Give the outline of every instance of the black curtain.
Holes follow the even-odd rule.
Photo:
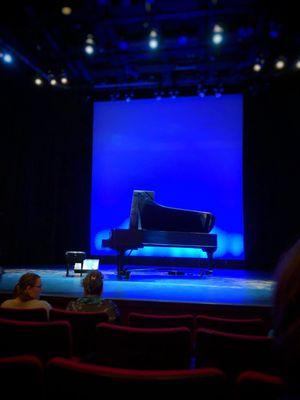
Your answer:
[[[0,206],[1,228],[1,251],[3,264],[63,263],[65,250],[89,250],[89,218],[92,124],[92,104],[86,96],[53,88],[36,88],[32,85],[26,86],[17,80],[9,79],[1,82],[0,106],[1,114],[1,189],[2,193]]]
[[[92,102],[86,95],[72,92],[27,86],[14,79],[2,79],[0,96],[1,124],[1,191],[0,206],[1,234],[1,262],[5,264],[52,264],[63,263],[65,250],[89,250],[89,237],[92,143]],[[300,133],[299,110],[300,99],[299,78],[283,79],[279,78],[265,90],[245,97],[244,106],[244,210],[246,255],[248,267],[259,268],[274,268],[278,258],[299,236],[299,198],[297,185],[299,180],[299,158],[298,137]]]
[[[273,269],[281,255],[300,237],[299,198],[299,156],[300,114],[299,110],[300,98],[300,77],[289,77],[285,78],[279,77],[258,93],[246,96],[244,106],[244,206],[245,228],[245,241],[247,260],[248,265],[260,268]]]

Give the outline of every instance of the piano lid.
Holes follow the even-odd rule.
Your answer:
[[[130,216],[130,229],[139,229],[157,231],[191,232],[200,233],[209,233],[212,229],[215,222],[215,218],[213,214],[209,212],[182,209],[164,206],[159,204],[154,201],[154,192],[152,191],[135,190],[133,193]]]

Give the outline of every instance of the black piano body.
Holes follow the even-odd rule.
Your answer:
[[[213,254],[217,248],[217,235],[209,233],[214,226],[215,218],[212,213],[199,211],[181,209],[163,206],[154,201],[154,192],[134,190],[131,208],[129,229],[112,229],[109,238],[102,241],[102,247],[108,247],[118,252],[117,258],[118,278],[129,278],[129,272],[124,265],[124,258],[126,250],[135,250],[147,246],[198,248],[206,252],[208,261],[206,272],[211,272],[213,265]]]

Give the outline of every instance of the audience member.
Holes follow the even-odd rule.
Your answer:
[[[1,307],[8,308],[46,308],[48,315],[51,306],[48,302],[39,299],[42,289],[42,285],[40,276],[34,273],[24,273],[20,278],[14,289],[13,296],[15,298],[8,300],[4,301],[1,305]]]
[[[294,246],[281,258],[276,271],[277,285],[275,293],[274,312],[274,335],[279,357],[279,363],[283,377],[287,383],[288,389],[287,399],[300,398],[300,305],[300,240],[298,240]]]
[[[82,283],[84,290],[84,296],[70,302],[67,307],[67,310],[78,311],[97,311],[106,312],[109,317],[109,322],[114,322],[118,321],[120,314],[119,310],[117,306],[112,300],[108,299],[103,299],[101,296],[103,292],[103,276],[100,271],[94,271],[87,274]]]

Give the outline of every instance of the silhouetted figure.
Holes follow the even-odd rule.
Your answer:
[[[120,315],[119,310],[117,306],[113,301],[109,299],[105,299],[101,298],[103,291],[103,276],[100,271],[94,271],[87,274],[83,280],[82,283],[84,290],[84,296],[70,302],[67,306],[67,310],[78,311],[97,311],[106,312],[109,317],[109,322],[114,322],[118,320]]]
[[[274,313],[274,334],[278,352],[280,369],[288,387],[287,399],[300,399],[300,240],[298,240],[294,246],[283,256],[279,262],[276,273],[277,277],[277,285],[275,294]]]

